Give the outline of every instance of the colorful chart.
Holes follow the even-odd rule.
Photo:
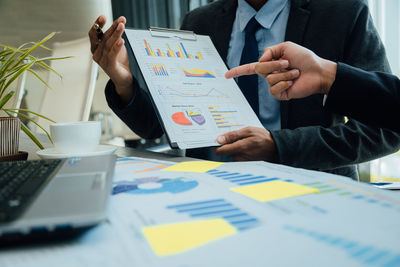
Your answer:
[[[159,76],[168,76],[168,73],[166,69],[164,64],[151,64],[151,67],[153,71],[154,75]]]
[[[241,231],[256,227],[260,223],[258,219],[252,216],[248,213],[235,206],[224,199],[213,199],[211,200],[187,203],[184,203],[176,205],[167,206],[167,209],[172,209],[179,213],[187,213],[190,217],[195,218],[219,217],[225,220],[233,226],[238,230]]]
[[[207,70],[195,69],[188,70],[183,67],[182,68],[186,77],[195,78],[216,78],[216,75],[212,72]]]
[[[353,200],[358,201],[364,201],[372,205],[379,205],[385,208],[392,208],[397,209],[400,205],[400,201],[396,199],[390,198],[386,196],[375,193],[349,185],[338,182],[331,180],[327,180],[328,183],[316,182],[308,183],[303,185],[311,187],[317,188],[321,194],[335,194],[341,197],[348,197]]]
[[[173,121],[177,124],[187,126],[193,125],[192,121],[199,125],[203,125],[206,121],[204,116],[198,112],[190,110],[188,110],[184,112],[177,112],[175,113],[171,116]],[[188,119],[190,118],[191,120]]]
[[[199,125],[203,125],[205,123],[205,119],[204,116],[197,112],[191,111],[189,110],[186,112],[189,117],[196,123]]]
[[[113,184],[113,189],[112,194],[115,195],[120,193],[135,194],[146,194],[163,193],[167,192],[175,194],[187,191],[192,189],[198,186],[198,182],[189,180],[183,177],[175,178],[144,177],[146,178],[141,178],[130,181],[119,181]]]
[[[176,112],[171,116],[173,121],[177,124],[181,125],[188,126],[192,125],[192,122],[186,117],[184,112]]]
[[[218,128],[238,127],[245,126],[242,124],[236,124],[235,121],[235,113],[237,113],[237,110],[230,110],[219,109],[222,107],[218,106],[208,106],[210,112]]]
[[[167,57],[176,58],[197,59],[203,59],[202,53],[198,52],[197,52],[195,56],[189,54],[182,42],[180,42],[177,46],[177,51],[175,52],[172,50],[169,44],[165,44],[166,50],[167,51],[163,52],[159,49],[153,50],[151,46],[147,41],[148,40],[144,40],[145,50],[148,56],[152,56]]]

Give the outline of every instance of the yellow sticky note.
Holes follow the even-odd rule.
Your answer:
[[[267,202],[273,200],[291,197],[319,192],[318,189],[292,183],[281,181],[272,181],[268,182],[250,185],[232,188],[230,190],[244,195],[259,201],[262,202]]]
[[[227,236],[235,234],[237,230],[223,219],[211,219],[209,220],[205,220],[172,224],[156,226],[144,227],[142,230],[149,242],[155,253],[160,256],[164,256],[179,253]]]
[[[182,162],[174,165],[167,168],[165,168],[161,171],[172,171],[187,172],[191,172],[204,173],[208,171],[216,168],[224,164],[225,163],[210,161],[185,161],[187,162]]]

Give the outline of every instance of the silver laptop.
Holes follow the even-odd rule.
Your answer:
[[[116,157],[115,155],[105,155],[103,156],[73,158],[65,159],[57,170],[54,176],[46,183],[42,189],[32,200],[20,216],[13,221],[0,224],[0,240],[12,237],[24,238],[32,235],[37,232],[49,234],[62,232],[67,229],[83,229],[94,225],[106,219],[106,205],[111,191],[112,181]]]

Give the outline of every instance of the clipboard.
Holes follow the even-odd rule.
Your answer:
[[[214,146],[219,146],[215,139],[221,134],[248,126],[263,127],[237,85],[232,79],[228,80],[223,77],[228,68],[219,55],[211,40],[208,36],[198,35],[191,31],[185,31],[151,27],[149,30],[125,29],[126,44],[134,62],[137,65],[160,123],[163,129],[171,148],[185,149]]]

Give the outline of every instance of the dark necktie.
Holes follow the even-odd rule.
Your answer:
[[[254,17],[248,22],[248,23],[245,29],[245,44],[241,56],[240,65],[246,64],[258,61],[259,57],[257,41],[255,35],[256,31],[261,26]],[[258,86],[258,75],[250,75],[248,76],[242,76],[238,78],[238,84],[240,88],[250,105],[253,109],[257,116],[259,115]]]

